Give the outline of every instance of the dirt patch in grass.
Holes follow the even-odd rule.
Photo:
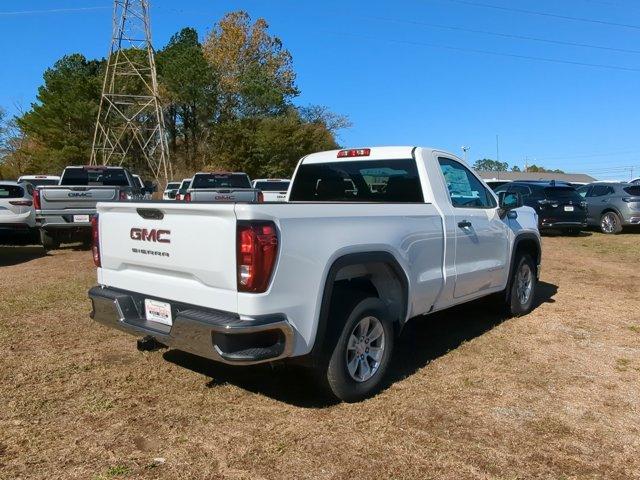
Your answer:
[[[399,340],[388,388],[374,398],[358,404],[338,404],[321,395],[298,369],[287,366],[231,368],[176,351],[137,352],[134,338],[90,321],[86,290],[95,282],[90,253],[66,249],[47,255],[0,247],[0,438],[0,479],[31,478],[97,479],[308,478],[571,479],[640,478],[640,271],[638,267],[640,236],[595,236],[544,238],[544,262],[537,309],[525,317],[505,320],[485,301],[413,321]]]

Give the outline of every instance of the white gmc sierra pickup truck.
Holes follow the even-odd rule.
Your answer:
[[[299,162],[285,203],[100,203],[94,225],[93,253],[99,285],[90,290],[93,320],[171,347],[222,362],[242,365],[293,358],[314,368],[323,383],[341,400],[356,401],[373,394],[380,387],[393,352],[394,338],[408,320],[495,293],[511,315],[522,315],[532,309],[542,251],[535,212],[523,204],[517,192],[496,196],[462,160],[447,152],[422,147],[380,147],[323,152],[309,155]]]

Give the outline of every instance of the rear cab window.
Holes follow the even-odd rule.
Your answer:
[[[273,191],[279,192],[282,191],[287,191],[289,187],[290,182],[278,181],[260,181],[256,183],[255,188],[264,191],[272,192]]]
[[[29,183],[35,187],[44,186],[52,186],[57,185],[59,184],[59,180],[55,179],[26,179],[28,180],[24,180],[24,181]]]
[[[63,186],[119,186],[126,187],[131,185],[124,169],[120,168],[104,168],[76,167],[66,168],[59,184]]]
[[[249,178],[246,174],[226,173],[217,174],[212,173],[210,174],[197,174],[195,175],[191,184],[191,189],[207,189],[230,188],[250,189],[251,186]]]
[[[416,165],[415,159],[395,159],[393,160],[364,160],[332,162],[313,164],[303,164],[299,167],[291,189],[290,201],[309,202],[355,202],[378,203],[424,203],[424,198]]]
[[[0,199],[4,199],[21,198],[24,196],[24,190],[21,186],[7,185],[0,185]]]

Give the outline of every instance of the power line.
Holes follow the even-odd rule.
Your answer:
[[[640,68],[627,67],[603,64],[599,64],[567,60],[516,54],[512,54],[479,49],[456,47],[439,44],[387,39],[382,39],[378,37],[373,37],[341,32],[328,32],[332,34],[366,40],[425,47],[480,54],[537,61],[542,62],[572,65],[613,70],[636,72],[640,72]]]
[[[595,49],[620,52],[625,53],[640,54],[640,50],[636,50],[619,48],[574,42],[557,40],[521,35],[473,29],[448,25],[436,24],[409,20],[388,18],[373,16],[362,17],[377,20],[395,22],[435,28],[481,34],[505,38],[533,41],[552,44]]]
[[[478,7],[487,8],[498,10],[514,12],[531,15],[547,17],[580,22],[596,24],[619,27],[640,30],[640,25],[625,24],[601,20],[570,16],[537,11],[517,8],[501,6],[465,0],[446,0],[450,2]]]
[[[65,8],[59,9],[38,10],[16,11],[10,11],[0,12],[1,16],[28,15],[35,14],[62,13],[78,12],[85,11],[89,11],[111,9],[111,7],[105,6],[96,6],[94,7]]]

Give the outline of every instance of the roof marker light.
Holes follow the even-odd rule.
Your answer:
[[[352,149],[342,150],[337,153],[337,158],[360,157],[366,156],[370,156],[371,149],[367,148],[362,149]]]

